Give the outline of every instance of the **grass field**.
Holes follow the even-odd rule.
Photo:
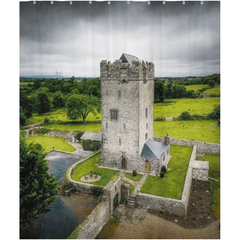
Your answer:
[[[209,177],[219,180],[217,182],[219,184],[218,187],[212,187],[211,185],[212,183],[216,183],[216,181],[209,179],[208,182],[210,190],[212,193],[212,200],[211,205],[210,207],[212,212],[215,216],[216,217],[220,219],[220,176],[214,176],[214,173],[220,173],[220,155],[218,154],[206,154],[206,155],[199,157],[195,158],[198,160],[207,161],[209,161]]]
[[[182,112],[187,111],[192,115],[193,114],[197,114],[201,115],[213,112],[214,106],[219,105],[220,103],[220,99],[221,98],[217,97],[216,98],[212,98],[194,99],[184,98],[186,99],[167,99],[162,103],[158,103],[154,104],[154,118],[171,117],[179,117]],[[188,109],[192,109],[192,111],[188,111]]]
[[[211,120],[195,120],[193,121],[154,121],[154,136],[159,136],[160,137],[164,136],[168,133],[171,138],[182,139],[193,140],[205,142],[216,143],[220,143],[220,127],[217,126],[217,121]]]
[[[108,183],[110,181],[113,179],[118,177],[118,171],[105,168],[101,168],[96,165],[97,160],[100,161],[101,159],[101,154],[98,154],[93,157],[89,159],[85,162],[81,164],[80,164],[73,170],[72,175],[72,179],[76,181],[83,182],[80,180],[82,176],[89,174],[90,174],[91,171],[101,176],[101,178],[99,181],[95,182],[91,182],[91,184],[98,186],[105,187]]]
[[[27,120],[27,124],[31,124],[36,123],[43,122],[43,119],[46,117],[50,119],[50,121],[54,121],[52,120],[65,122],[69,121],[78,122],[83,120],[81,118],[77,120],[74,121],[67,118],[67,108],[65,107],[61,107],[63,108],[54,109],[49,112],[41,114],[34,113],[32,117]],[[91,113],[89,113],[86,119],[86,121],[101,121],[101,113],[99,114],[94,115]]]
[[[165,173],[163,179],[158,176],[151,176],[151,175],[147,178],[140,191],[142,193],[165,197],[170,198],[181,200],[184,184],[189,162],[191,155],[192,151],[192,147],[184,146],[171,145],[171,149],[170,149],[172,157],[171,158],[168,165],[169,170]]]
[[[26,143],[29,144],[32,142],[35,143],[39,143],[42,147],[44,152],[48,152],[53,149],[53,145],[54,147],[54,149],[60,150],[62,151],[73,152],[77,149],[76,148],[69,144],[65,139],[53,137],[52,136],[36,135],[37,136],[33,136],[26,139]]]
[[[201,85],[191,85],[185,86],[187,90],[188,91],[193,90],[194,92],[198,92],[196,91],[203,89],[201,88],[206,88],[210,86],[207,84],[203,84]]]
[[[216,85],[214,88],[208,89],[203,92],[205,93],[218,94],[220,94],[220,85]]]

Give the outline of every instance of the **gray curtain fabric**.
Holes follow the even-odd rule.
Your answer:
[[[52,5],[50,1],[38,2],[20,2],[20,75],[58,75],[64,76],[89,77],[99,77],[100,71],[100,61],[104,59],[111,61],[119,59],[123,52],[136,56],[143,61],[153,61],[155,65],[155,77],[204,76],[220,72],[220,2],[212,2],[204,1],[204,5],[197,1],[186,1],[184,5],[182,1],[162,3],[164,1],[144,2],[110,2],[90,2],[73,1],[71,5],[69,1],[64,2],[54,1]]]

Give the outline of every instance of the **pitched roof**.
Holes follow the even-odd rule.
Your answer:
[[[129,63],[130,64],[129,68],[132,69],[132,60],[137,59],[139,59],[137,57],[129,54],[123,53],[121,57],[120,58],[122,61],[122,63]]]
[[[148,139],[144,145],[141,155],[141,157],[145,157],[155,159],[159,159],[161,156],[165,151],[168,145],[166,143],[158,142],[154,141],[150,139]]]
[[[91,132],[86,131],[81,137],[81,139],[89,139],[93,141],[101,141],[102,139],[102,133],[100,132],[101,133]]]

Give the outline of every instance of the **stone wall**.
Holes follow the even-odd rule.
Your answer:
[[[210,143],[197,141],[191,140],[177,139],[171,138],[171,144],[174,145],[179,145],[192,146],[196,145],[197,149],[197,154],[199,155],[204,153],[213,154],[220,154],[220,144],[214,143]],[[154,139],[155,141],[164,142],[164,137],[154,137]]]
[[[204,181],[208,181],[209,164],[209,162],[207,161],[200,161],[196,160],[194,161],[193,161],[191,166],[193,171],[192,175],[193,179],[196,179]]]
[[[141,193],[137,193],[136,200],[138,205],[149,209],[164,211],[179,216],[185,216],[187,213],[187,208],[189,199],[192,180],[192,169],[191,164],[196,158],[196,146],[193,146],[193,149],[189,163],[188,169],[186,174],[184,187],[183,189],[182,196],[181,200],[173,199],[157,196],[146,194]]]
[[[61,138],[63,138],[70,142],[73,142],[73,138],[76,134],[77,133],[73,131],[69,132],[65,132],[58,130],[54,130],[52,131],[47,133],[44,135],[51,136]]]

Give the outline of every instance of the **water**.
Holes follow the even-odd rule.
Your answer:
[[[74,229],[75,222],[76,220],[73,213],[69,207],[58,197],[55,202],[47,207],[52,209],[49,213],[40,214],[42,225],[42,229],[40,239],[66,239],[71,233]],[[80,159],[73,158],[55,158],[49,162],[49,174],[53,173],[56,177],[56,180],[60,180],[65,175],[67,168]]]

